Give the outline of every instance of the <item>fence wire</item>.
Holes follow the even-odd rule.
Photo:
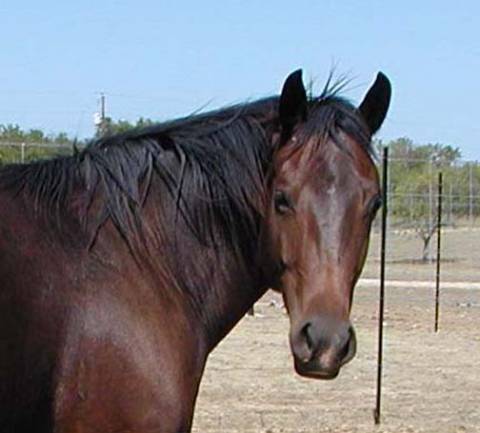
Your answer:
[[[72,144],[66,143],[38,142],[40,143],[22,142],[0,141],[0,165],[12,163],[21,163],[30,162],[42,159],[49,159],[58,156],[67,156],[73,154],[74,148]]]
[[[477,266],[480,261],[480,165],[473,161],[457,161],[450,163],[440,163],[430,160],[399,158],[390,158],[389,163],[388,205],[389,211],[387,233],[387,279],[414,281],[434,280],[435,264],[437,211],[438,195],[438,172],[443,172],[442,215],[442,237],[441,258],[442,280],[451,281],[480,281],[480,271]],[[369,258],[363,275],[369,278],[378,276],[380,229],[380,222],[378,217],[373,226]]]

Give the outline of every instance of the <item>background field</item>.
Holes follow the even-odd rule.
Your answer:
[[[256,305],[256,317],[245,317],[239,325],[211,355],[202,384],[195,417],[194,431],[198,433],[234,432],[291,433],[295,432],[396,433],[437,433],[480,432],[480,291],[469,288],[468,282],[480,281],[479,268],[480,230],[468,228],[445,232],[446,263],[442,264],[445,281],[466,281],[464,288],[441,290],[440,333],[433,334],[433,289],[415,287],[415,280],[433,281],[435,264],[408,263],[417,250],[421,255],[421,242],[414,234],[390,232],[387,279],[408,280],[402,288],[387,287],[386,302],[384,385],[381,427],[373,425],[373,410],[375,403],[378,291],[377,287],[357,287],[352,316],[357,331],[358,343],[358,356],[344,368],[337,379],[329,382],[308,380],[295,375],[288,345],[288,318],[281,307],[280,297],[271,291]],[[363,277],[376,278],[378,274],[378,235],[373,234],[369,258]]]
[[[455,228],[445,227],[442,232],[441,265],[441,276],[443,281],[457,281],[480,282],[480,226],[476,224],[471,226],[466,224]],[[387,276],[388,280],[434,281],[436,264],[433,260],[428,263],[421,263],[423,243],[414,230],[400,230],[392,228],[387,232]],[[369,256],[362,274],[362,278],[378,278],[379,273],[380,243],[379,233],[375,231],[371,237]],[[432,257],[436,256],[436,235],[431,240]]]

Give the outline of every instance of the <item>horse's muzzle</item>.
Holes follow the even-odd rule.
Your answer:
[[[291,342],[291,346],[294,358],[295,369],[298,374],[306,377],[322,379],[333,379],[338,375],[340,368],[354,357],[356,352],[356,336],[353,328],[348,321],[338,321],[331,318],[316,317],[303,322],[298,326],[292,329],[290,338]]]

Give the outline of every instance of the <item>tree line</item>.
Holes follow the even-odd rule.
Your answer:
[[[389,146],[389,191],[391,203],[390,212],[399,224],[408,224],[415,221],[416,225],[420,222],[431,225],[432,216],[436,216],[437,190],[437,180],[439,170],[443,172],[443,207],[445,216],[452,221],[461,217],[477,217],[480,213],[480,166],[475,162],[471,161],[467,162],[462,160],[460,148],[438,143],[434,144],[416,144],[409,138],[404,137],[384,143],[378,140],[375,144],[379,155],[384,144]]]

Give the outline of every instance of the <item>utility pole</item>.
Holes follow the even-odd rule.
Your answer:
[[[95,112],[94,121],[97,131],[97,136],[104,136],[107,132],[106,106],[106,97],[104,92],[101,92],[99,102],[99,111]]]
[[[105,122],[105,95],[102,91],[101,93],[100,104],[101,104],[100,111],[100,116],[102,124]]]

